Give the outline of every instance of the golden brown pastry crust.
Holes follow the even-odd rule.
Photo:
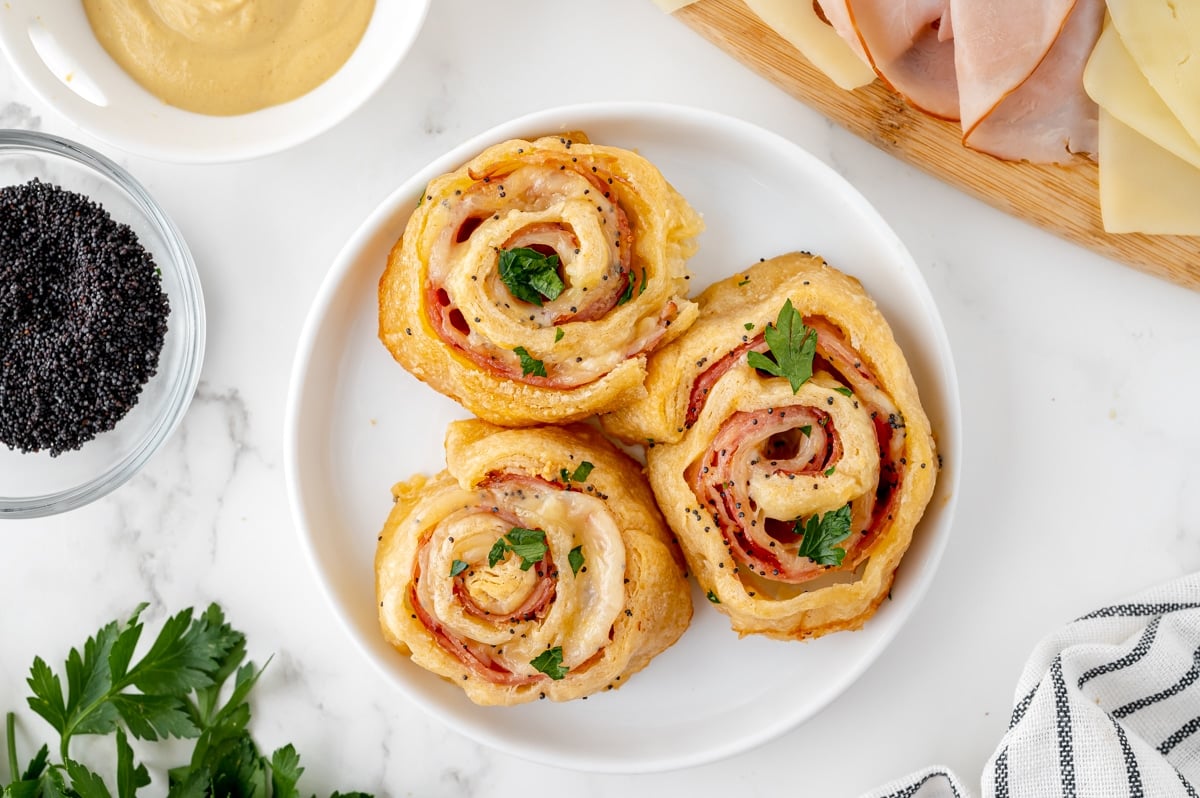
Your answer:
[[[648,397],[604,421],[630,439],[653,438],[662,442],[648,448],[648,472],[658,503],[680,541],[692,572],[739,634],[759,633],[778,638],[803,638],[860,627],[888,593],[896,570],[932,493],[938,466],[933,437],[908,366],[885,320],[859,283],[813,256],[792,253],[758,264],[710,287],[700,296],[701,317],[688,333],[651,358]],[[788,382],[747,366],[747,347],[765,351],[761,333],[788,299],[818,335],[814,376],[794,393]],[[798,551],[809,518],[822,519],[848,505],[851,519],[850,536],[838,544],[845,556],[841,565],[822,566]]]
[[[704,227],[698,215],[649,161],[628,150],[591,144],[580,134],[503,142],[489,148],[458,169],[432,180],[392,252],[379,286],[379,336],[397,361],[417,377],[486,420],[507,426],[570,422],[614,408],[644,393],[646,354],[679,335],[694,321],[698,309],[687,297],[685,260],[695,251],[694,239]],[[542,305],[516,299],[499,276],[499,250],[522,248],[557,254],[565,288],[556,299],[538,297]],[[546,376],[538,375],[532,361],[540,361]]]
[[[430,479],[419,476],[394,486],[396,503],[384,527],[376,554],[376,584],[383,637],[417,664],[463,688],[470,699],[480,705],[512,705],[543,697],[563,701],[618,687],[679,638],[691,619],[692,607],[683,562],[656,507],[639,465],[589,427],[501,429],[480,420],[452,422],[446,437],[447,470]],[[521,557],[510,551],[491,566],[488,557],[496,541],[515,527],[544,531],[547,553],[524,571]],[[531,665],[536,656],[560,647],[566,675],[555,680]],[[584,479],[571,479],[585,460],[594,466]],[[576,572],[570,552],[578,546],[584,560]]]

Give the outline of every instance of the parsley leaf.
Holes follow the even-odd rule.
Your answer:
[[[470,566],[464,560],[453,559],[449,573],[450,577],[455,577],[465,571]]]
[[[123,730],[119,727],[116,732],[117,766],[116,774],[117,782],[117,798],[134,798],[137,789],[148,785],[151,780],[147,768],[142,764],[135,764],[133,751]]]
[[[844,549],[835,545],[850,536],[851,506],[847,504],[836,510],[828,512],[823,516],[816,514],[809,517],[806,526],[797,520],[794,527],[794,533],[804,535],[798,551],[799,556],[806,557],[818,564],[828,566],[841,565],[846,553]]]
[[[499,275],[511,294],[518,299],[541,307],[544,299],[555,300],[566,287],[558,274],[559,258],[557,254],[545,255],[531,248],[521,247],[510,250],[499,250]]]
[[[542,561],[548,549],[545,540],[545,532],[541,530],[514,527],[505,535],[496,540],[489,552],[488,564],[492,568],[503,559],[506,552],[512,552],[521,559],[520,570],[527,571],[534,564]]]
[[[273,798],[301,798],[296,786],[305,769],[300,764],[299,756],[292,745],[288,744],[274,752],[271,758],[272,794]]]
[[[812,365],[816,350],[817,332],[803,324],[803,318],[788,299],[779,312],[775,323],[767,326],[764,331],[764,338],[769,348],[770,356],[754,351],[748,353],[747,360],[749,366],[775,376],[788,378],[794,394],[812,375]]]
[[[707,599],[712,603],[717,604],[721,603],[719,598],[711,589],[707,593]]]
[[[806,437],[810,437],[812,430],[812,425],[805,425],[799,428],[800,432]]]
[[[554,339],[556,343],[561,340],[565,334],[564,330],[560,327],[556,327],[555,330],[555,339]]]
[[[632,273],[629,273],[625,289],[617,301],[618,306],[623,305],[630,301],[633,297],[634,287],[632,277]]]
[[[560,480],[564,485],[570,481],[579,482],[585,482],[595,466],[590,461],[582,461],[573,472],[569,472],[566,468],[560,468]]]
[[[71,782],[71,789],[78,798],[113,798],[102,778],[82,764],[70,759],[66,759],[64,765]]]
[[[854,395],[852,389],[843,386],[839,386],[832,389],[843,396],[850,397]]]
[[[548,549],[545,540],[545,531],[515,527],[506,536],[510,550],[522,559],[521,570],[528,570],[534,563],[541,562]]]
[[[545,651],[530,661],[530,665],[540,672],[555,680],[561,680],[568,672],[570,668],[562,666],[563,656],[562,646],[556,646]]]
[[[572,570],[573,575],[577,575],[584,564],[585,560],[582,551],[582,544],[571,549],[568,554],[568,562]]]
[[[502,536],[496,540],[489,552],[488,561],[489,567],[495,567],[504,557],[508,549],[506,539]]]
[[[522,372],[522,376],[527,376],[532,375],[546,378],[547,374],[543,361],[532,357],[526,348],[522,346],[513,348],[513,352],[519,356]]]

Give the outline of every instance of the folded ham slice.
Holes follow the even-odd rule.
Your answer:
[[[1013,0],[1002,5],[978,0],[951,0],[951,14],[954,20],[955,58],[965,145],[1004,159],[1040,162],[1068,162],[1074,153],[1096,153],[1098,109],[1083,89],[1082,72],[1102,29],[1104,0]]]
[[[912,105],[931,115],[950,120],[959,119],[959,102],[955,66],[953,35],[950,26],[950,0],[816,0],[827,20],[875,70],[879,76]]]

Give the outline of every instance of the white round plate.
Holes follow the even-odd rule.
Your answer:
[[[860,675],[895,635],[930,583],[948,537],[959,475],[960,415],[956,377],[944,328],[923,278],[901,242],[857,191],[812,155],[773,133],[716,113],[665,105],[613,104],[553,109],[510,122],[468,141],[413,176],[370,216],[342,250],[317,297],[299,344],[285,424],[285,461],[292,509],[313,567],[338,616],[363,654],[412,701],[470,738],[525,758],[563,767],[606,772],[644,772],[696,765],[748,749],[795,727],[834,699]],[[799,643],[739,637],[696,588],[694,621],[682,638],[620,689],[564,704],[541,702],[510,708],[477,708],[459,689],[419,668],[383,642],[377,623],[373,568],[376,537],[391,507],[390,485],[417,472],[435,473],[444,467],[442,439],[446,423],[467,413],[412,377],[395,363],[377,339],[377,284],[388,254],[429,179],[456,168],[487,146],[501,140],[582,129],[595,142],[635,149],[650,159],[705,217],[707,227],[691,265],[695,291],[760,259],[800,248],[823,254],[831,264],[860,278],[890,321],[912,368],[945,461],[938,488],[899,572],[892,595],[862,630]]]
[[[371,20],[359,46],[338,72],[315,89],[292,101],[248,114],[225,116],[198,115],[166,104],[140,86],[113,61],[94,36],[80,0],[6,0],[0,7],[0,45],[14,70],[41,99],[73,123],[99,139],[133,153],[166,161],[204,163],[244,160],[280,151],[318,135],[348,116],[382,86],[410,48],[424,20],[430,0],[378,0]]]

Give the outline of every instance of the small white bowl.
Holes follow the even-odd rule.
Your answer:
[[[430,0],[377,0],[373,15],[359,47],[337,73],[312,91],[292,101],[252,113],[233,116],[206,116],[169,106],[136,83],[102,48],[92,31],[81,2],[57,0],[6,0],[0,7],[0,45],[16,73],[47,104],[88,133],[129,152],[166,161],[208,163],[244,160],[284,150],[318,135],[348,116],[380,88],[409,50],[424,20]]]

